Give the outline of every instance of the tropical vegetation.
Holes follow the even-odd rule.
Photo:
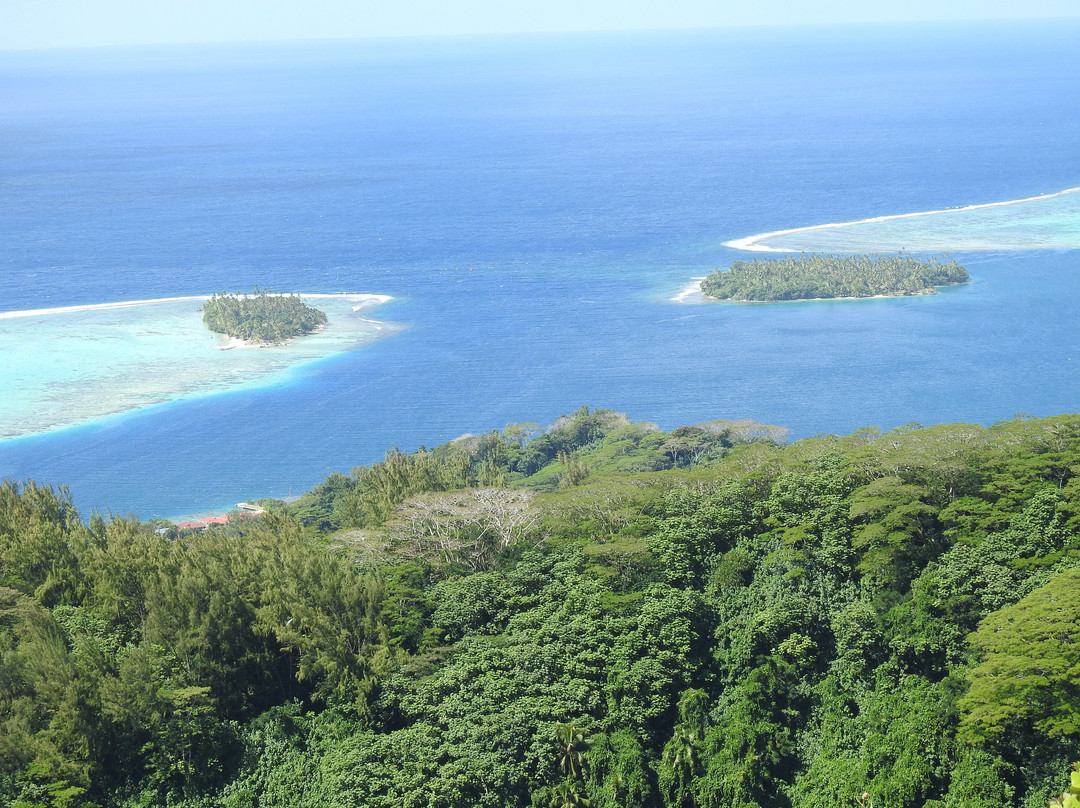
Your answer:
[[[312,332],[327,322],[325,313],[307,305],[296,295],[279,295],[256,287],[252,295],[223,293],[213,295],[203,306],[203,322],[211,331],[254,343],[275,344]]]
[[[723,300],[754,302],[935,294],[935,287],[965,283],[969,278],[968,272],[954,261],[936,257],[921,259],[903,253],[896,255],[836,255],[806,254],[748,261],[736,261],[726,270],[716,270],[702,281],[701,288],[706,295]]]
[[[389,451],[382,461],[327,478],[295,504],[270,502],[267,513],[199,531],[121,517],[79,516],[66,489],[29,482],[0,485],[0,806],[243,807],[720,808],[1001,808],[1073,803],[1080,782],[1067,777],[1080,752],[1080,416],[876,430],[786,442],[783,430],[749,422],[716,421],[666,432],[611,411],[580,409],[546,428],[524,423],[415,452]]]

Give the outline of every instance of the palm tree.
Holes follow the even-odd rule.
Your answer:
[[[569,781],[565,781],[555,788],[554,796],[549,804],[550,808],[588,808],[591,804],[589,800],[578,791],[577,784]]]
[[[661,778],[662,782],[666,782],[670,799],[669,804],[679,806],[693,806],[697,804],[692,788],[693,781],[699,772],[698,750],[705,737],[707,714],[707,697],[705,691],[698,689],[684,691],[680,699],[678,708],[681,721],[674,728],[673,735],[664,748],[662,760],[664,767]]]
[[[589,743],[586,739],[583,731],[571,722],[556,725],[556,742],[559,753],[559,767],[563,774],[570,778],[579,780],[583,778],[584,751],[588,748]]]

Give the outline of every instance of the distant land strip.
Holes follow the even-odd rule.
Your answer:
[[[960,212],[1006,206],[1044,200],[1080,192],[1080,186],[1053,193],[1039,195],[1027,198],[989,203],[976,204],[955,208],[887,215],[836,223],[830,223],[786,229],[745,237],[724,242],[724,246],[747,251],[789,253],[802,252],[798,249],[764,246],[760,242],[776,237],[800,233],[894,220]]]
[[[211,295],[195,295],[106,303],[78,305],[6,312],[0,312],[0,319],[8,319],[90,311],[107,310],[174,302],[207,300]],[[296,294],[303,298],[350,298],[360,302],[384,303],[393,298],[388,295],[361,293],[312,294],[296,293],[271,293],[285,295]]]

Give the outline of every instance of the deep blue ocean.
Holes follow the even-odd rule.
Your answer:
[[[396,298],[374,315],[408,326],[396,336],[312,363],[269,386],[169,403],[59,431],[0,442],[0,476],[69,485],[80,508],[151,517],[197,513],[256,497],[302,493],[329,473],[376,460],[392,445],[408,450],[523,421],[545,424],[582,405],[613,408],[668,429],[715,418],[750,418],[791,428],[795,437],[921,422],[994,422],[1024,411],[1040,416],[1077,410],[1080,399],[1080,250],[957,253],[973,281],[931,297],[766,305],[686,305],[670,300],[694,278],[743,255],[721,244],[733,238],[784,228],[1020,198],[1080,185],[1080,22],[768,29],[0,53],[0,312],[247,289],[388,294]]]

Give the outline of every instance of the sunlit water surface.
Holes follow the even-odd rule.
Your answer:
[[[797,436],[944,421],[992,422],[1022,411],[1043,415],[1075,410],[1080,399],[1080,267],[1074,195],[1017,205],[803,232],[787,249],[949,251],[970,270],[971,283],[920,298],[765,305],[686,305],[672,301],[698,276],[752,254],[723,244],[755,234],[1035,197],[1080,185],[1080,22],[960,24],[523,37],[0,54],[0,311],[14,311],[269,288],[315,293],[364,292],[394,297],[368,316],[406,327],[390,340],[367,332],[318,355],[273,365],[320,343],[301,341],[279,353],[216,352],[191,309],[131,309],[72,318],[0,319],[0,407],[7,439],[0,440],[0,476],[69,484],[80,508],[170,516],[229,506],[246,498],[302,492],[328,474],[375,460],[392,445],[409,450],[518,421],[548,423],[583,404],[615,408],[668,428],[726,416],[785,425]]]

